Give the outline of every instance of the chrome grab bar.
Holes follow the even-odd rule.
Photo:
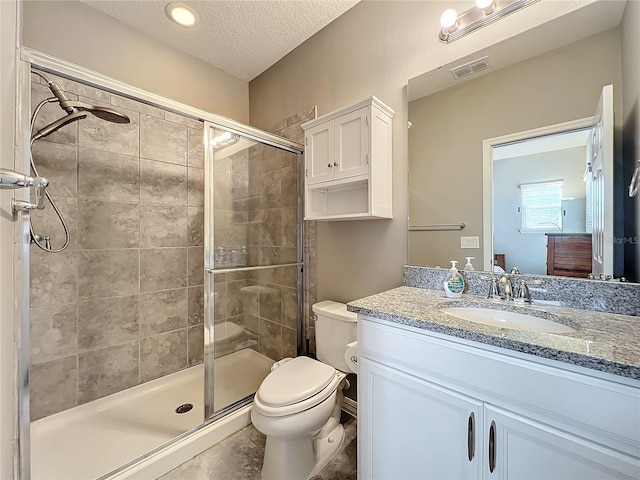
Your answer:
[[[44,209],[44,200],[47,186],[49,185],[48,179],[41,177],[32,177],[12,170],[4,169],[0,169],[0,189],[14,189],[35,187],[36,200],[34,204],[28,201],[12,199],[11,205],[13,214],[19,211],[26,211],[36,209]]]
[[[409,225],[409,231],[431,231],[454,230],[463,230],[467,225],[463,222],[458,224],[441,224],[419,225]]]

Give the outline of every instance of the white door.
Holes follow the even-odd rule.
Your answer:
[[[365,107],[358,110],[339,117],[335,119],[335,178],[337,179],[357,176],[367,174],[369,170],[368,158],[369,154],[368,116],[369,108]]]
[[[561,431],[489,405],[485,405],[485,429],[486,453],[484,478],[506,480],[603,480],[612,479],[637,480],[640,476],[640,461],[634,458]]]
[[[482,403],[478,401],[361,357],[358,376],[358,389],[363,400],[359,405],[358,416],[358,433],[359,451],[358,478],[370,480],[377,479],[396,479],[409,480],[416,479],[460,480],[481,478],[482,460]]]
[[[592,151],[592,181],[591,185],[592,207],[592,273],[597,277],[602,274],[606,276],[613,276],[613,155],[613,85],[607,85],[603,89],[594,118],[591,135]]]
[[[305,133],[305,162],[306,184],[312,184],[334,180],[334,122],[329,121],[309,129]]]

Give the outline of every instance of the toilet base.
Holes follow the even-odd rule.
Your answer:
[[[320,471],[336,454],[341,447],[345,436],[344,427],[339,423],[332,432],[326,437],[317,439],[315,444],[316,448],[316,464],[313,470],[308,478],[312,477]]]
[[[265,462],[262,469],[261,476],[262,480],[306,480],[318,473],[335,455],[342,445],[345,436],[343,426],[338,423],[332,430],[322,437],[316,436],[297,439],[292,442],[291,439],[285,439],[267,436],[265,450]]]

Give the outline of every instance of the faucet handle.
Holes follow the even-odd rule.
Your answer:
[[[494,276],[490,276],[492,277],[480,277],[483,279],[490,280],[490,284],[489,291],[487,297],[488,299],[499,298],[500,298],[498,283],[498,279]]]
[[[522,279],[520,285],[517,296],[516,295],[516,300],[528,303],[533,303],[531,297],[530,291],[529,289],[529,285],[541,285],[545,283],[543,280],[527,280]]]

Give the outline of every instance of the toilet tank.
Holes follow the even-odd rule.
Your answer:
[[[315,332],[316,338],[316,355],[319,360],[324,363],[330,365],[343,372],[351,372],[345,361],[344,356],[347,345],[357,339],[357,314],[352,312],[348,312],[346,308],[346,304],[332,301],[323,301],[313,305],[312,309],[316,316]]]

